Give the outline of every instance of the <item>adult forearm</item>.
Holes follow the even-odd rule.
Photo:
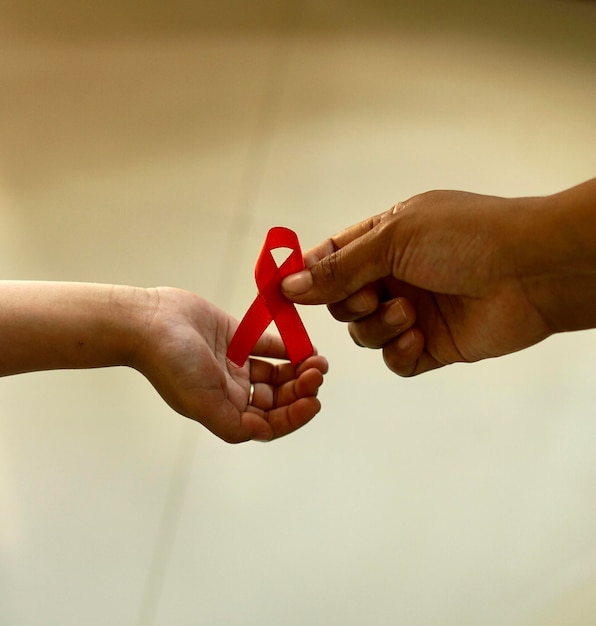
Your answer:
[[[0,282],[0,376],[39,370],[101,367],[130,364],[143,334],[150,308],[150,295],[146,290],[130,287],[81,283],[32,282]]]
[[[596,327],[596,178],[566,191],[549,196],[528,201],[525,218],[522,222],[521,235],[517,240],[519,244],[518,261],[518,271],[529,297],[554,332],[585,329]]]

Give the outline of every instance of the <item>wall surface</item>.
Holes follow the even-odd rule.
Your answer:
[[[393,377],[377,352],[358,349],[324,308],[301,308],[309,333],[332,367],[320,395],[324,410],[305,429],[272,444],[229,445],[171,411],[138,373],[125,369],[34,373],[0,380],[0,623],[8,626],[83,625],[138,626],[395,626],[585,626],[596,623],[596,336],[593,331],[554,337],[529,350],[497,360],[449,367],[414,379]],[[445,187],[506,196],[549,194],[593,177],[596,171],[596,5],[592,2],[363,2],[336,0],[134,3],[61,0],[46,4],[0,0],[0,265],[2,278],[177,286],[197,292],[240,318],[254,297],[253,264],[267,228],[278,223],[296,229],[306,249],[344,227],[421,191]]]

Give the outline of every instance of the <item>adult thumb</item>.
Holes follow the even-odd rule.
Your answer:
[[[391,266],[387,234],[389,229],[378,226],[326,255],[307,269],[287,277],[282,282],[282,291],[288,299],[301,304],[329,304],[343,300],[367,285],[391,273]],[[321,244],[321,248],[326,244]]]

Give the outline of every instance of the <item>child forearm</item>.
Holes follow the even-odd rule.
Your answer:
[[[150,296],[146,290],[129,287],[86,283],[18,282],[0,282],[0,376],[39,370],[100,367],[130,364],[140,341],[149,315]]]

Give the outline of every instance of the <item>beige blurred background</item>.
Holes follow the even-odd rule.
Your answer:
[[[458,365],[408,381],[389,374],[378,353],[357,349],[324,309],[300,309],[312,338],[331,363],[318,418],[298,433],[274,443],[228,446],[199,426],[171,412],[139,374],[125,369],[32,374],[0,380],[0,623],[7,626],[76,625],[145,626],[362,626],[584,626],[596,624],[596,335],[592,332],[556,337],[520,354],[471,366]],[[0,0],[0,264],[4,278],[88,281],[151,286],[169,284],[198,292],[240,318],[254,297],[253,264],[268,227],[280,224],[296,229],[306,248],[345,226],[419,192],[435,188],[455,188],[500,195],[548,194],[596,175],[596,3],[557,0],[392,2],[344,0],[119,2]]]

